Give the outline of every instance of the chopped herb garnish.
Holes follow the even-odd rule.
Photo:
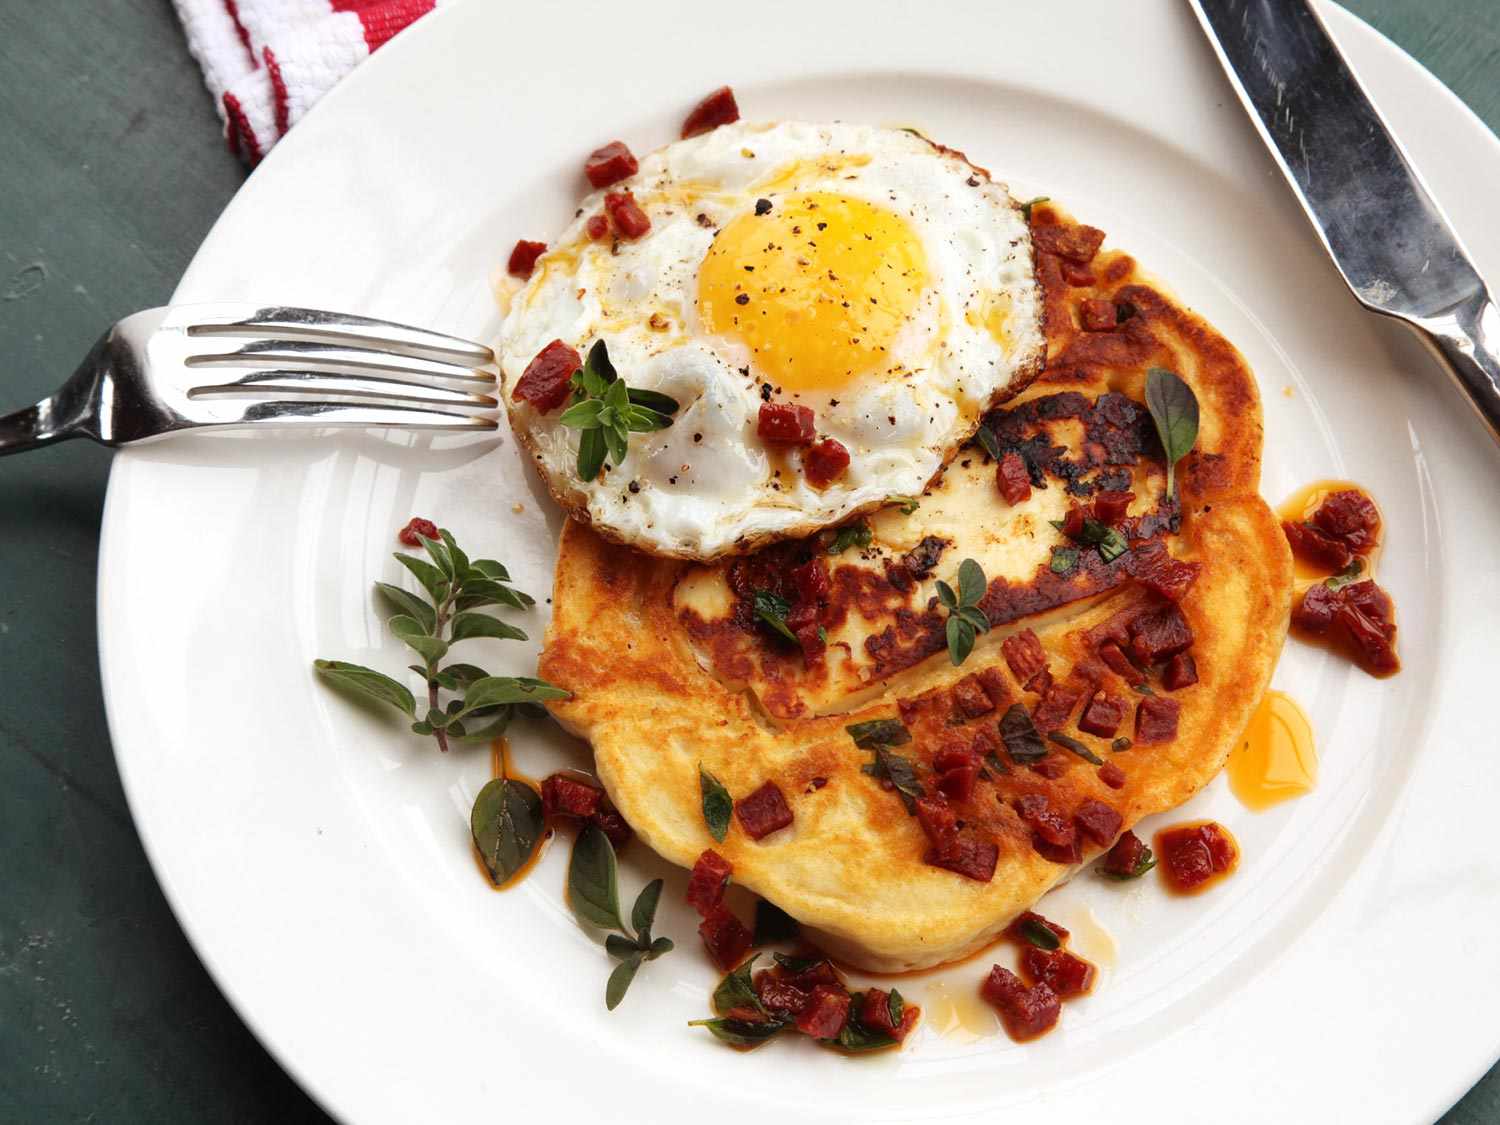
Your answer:
[[[909,515],[915,512],[919,506],[919,497],[902,494],[890,494],[886,499],[887,505],[898,506],[903,514]]]
[[[1047,738],[1051,741],[1073,753],[1093,765],[1103,765],[1104,761],[1086,745],[1080,741],[1058,731],[1048,732]]]
[[[727,789],[715,776],[704,769],[700,763],[699,772],[702,812],[705,824],[714,840],[721,843],[725,840],[730,824],[733,807],[733,801]]]
[[[1128,737],[1122,736],[1114,739],[1111,744],[1111,751],[1117,753],[1129,750],[1133,745],[1133,741]]]
[[[1079,553],[1076,549],[1067,547],[1053,547],[1050,566],[1051,570],[1054,574],[1062,575],[1071,572],[1077,565]]]
[[[1117,529],[1108,526],[1092,518],[1085,518],[1080,536],[1081,541],[1096,546],[1103,561],[1108,562],[1113,561],[1128,550],[1128,543]]]
[[[1325,585],[1332,590],[1338,590],[1358,580],[1364,570],[1364,560],[1356,555],[1344,569],[1337,574],[1325,580]]]
[[[884,1032],[867,1028],[858,1016],[862,1012],[866,994],[861,992],[851,994],[850,1014],[835,1040],[826,1040],[831,1045],[835,1044],[841,1049],[852,1052],[879,1050],[897,1045],[898,1040]]]
[[[1038,196],[1020,204],[1019,206],[1025,220],[1030,223],[1032,215],[1032,210],[1037,204],[1049,201],[1050,197],[1042,196]]]
[[[1135,692],[1144,696],[1153,696],[1156,694],[1147,681],[1141,681],[1141,682],[1129,684],[1129,687]]]
[[[851,547],[867,548],[872,540],[872,532],[867,522],[860,520],[837,529],[827,550],[828,555],[839,555]]]
[[[1001,460],[1002,454],[998,441],[992,429],[986,424],[981,423],[976,432],[974,438],[982,447],[991,459],[997,462]]]
[[[1199,405],[1195,393],[1175,372],[1154,366],[1147,371],[1145,397],[1166,457],[1167,467],[1167,496],[1175,498],[1175,466],[1192,448],[1196,441],[1199,427]]]
[[[1054,951],[1060,948],[1061,943],[1057,934],[1045,923],[1035,917],[1025,917],[1018,923],[1017,931],[1028,943],[1046,951]]]
[[[757,618],[777,633],[794,644],[799,643],[795,635],[787,624],[786,619],[791,609],[790,603],[772,592],[764,590],[755,590],[753,596],[753,605]]]
[[[990,631],[990,622],[978,605],[987,591],[987,583],[981,566],[973,559],[964,559],[959,568],[957,594],[947,583],[940,580],[935,583],[938,599],[949,612],[946,628],[946,638],[951,662],[956,666],[961,665],[972,651],[977,635]]]
[[[759,1047],[787,1028],[791,1024],[779,1020],[769,1019],[764,1022],[753,1022],[737,1019],[714,1018],[689,1021],[689,1026],[706,1028],[718,1039],[735,1047],[747,1050]]]
[[[983,760],[985,765],[996,774],[1005,775],[1011,772],[1009,767],[1000,758],[997,753],[991,752],[984,756]]]
[[[1134,867],[1128,872],[1118,872],[1105,869],[1101,864],[1099,871],[1104,877],[1119,881],[1126,881],[1139,878],[1158,864],[1149,847],[1143,847],[1140,855]]]
[[[1019,703],[1011,706],[999,722],[998,729],[1007,751],[1013,761],[1024,763],[1036,761],[1046,756],[1048,751],[1025,706]]]
[[[925,796],[925,790],[916,777],[915,769],[909,760],[892,752],[886,745],[875,745],[870,747],[875,759],[861,768],[865,773],[879,780],[888,781],[896,790],[909,814],[915,814],[915,801]]]
[[[625,459],[630,433],[655,431],[670,426],[679,405],[676,400],[662,393],[639,388],[629,388],[620,380],[608,356],[606,342],[601,338],[591,347],[583,367],[571,376],[572,404],[558,417],[561,424],[581,431],[576,470],[581,480],[592,481],[597,477],[608,454],[617,466]]]
[[[870,749],[878,745],[889,746],[903,745],[911,741],[910,734],[906,727],[897,719],[879,719],[853,724],[845,728],[857,746],[863,749]]]

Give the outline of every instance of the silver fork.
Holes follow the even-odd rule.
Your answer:
[[[54,394],[30,408],[0,418],[0,456],[84,436],[109,446],[122,446],[192,429],[295,427],[391,427],[467,431],[495,430],[495,378],[480,368],[494,359],[489,347],[418,328],[368,318],[300,308],[223,303],[146,310],[121,320],[99,340],[72,377]]]

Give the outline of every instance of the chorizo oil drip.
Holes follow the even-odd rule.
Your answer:
[[[1230,756],[1227,769],[1231,790],[1246,807],[1259,812],[1310,791],[1316,783],[1318,767],[1314,735],[1308,719],[1294,700],[1281,691],[1268,691],[1252,715],[1240,744]]]
[[[477,849],[471,845],[471,853],[486,884],[494,890],[501,891],[511,889],[525,880],[536,867],[554,834],[553,829],[549,826],[543,835],[542,841],[525,864],[503,883],[499,884],[494,883]],[[533,779],[518,772],[515,768],[508,739],[502,735],[494,740],[491,745],[492,778],[504,778],[521,783],[540,793],[540,784]]]

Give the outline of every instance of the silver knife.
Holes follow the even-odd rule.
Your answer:
[[[1346,63],[1309,0],[1189,0],[1231,82],[1354,296],[1369,310],[1401,320],[1416,329],[1472,401],[1496,440],[1500,442],[1500,313],[1455,233]]]

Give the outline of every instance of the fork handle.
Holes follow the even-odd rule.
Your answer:
[[[66,416],[67,412],[60,409],[56,396],[50,396],[36,405],[0,418],[0,455],[16,453],[75,437],[85,436],[76,416]]]

